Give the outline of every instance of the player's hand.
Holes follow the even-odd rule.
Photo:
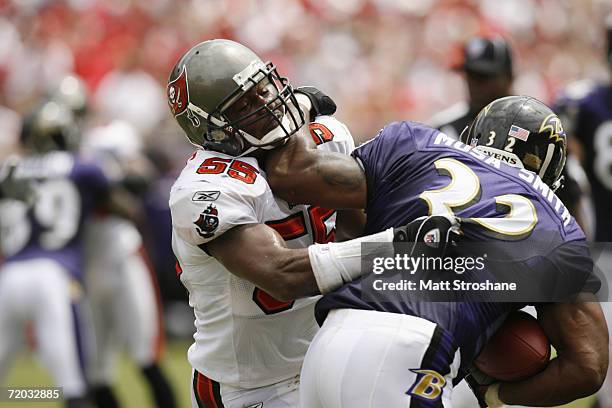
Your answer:
[[[485,374],[473,365],[470,368],[469,373],[465,378],[465,380],[477,399],[480,407],[483,408],[489,407],[490,408],[499,408],[504,406],[499,399],[497,394],[499,383],[493,378]],[[496,401],[492,401],[491,395],[491,391],[495,391]]]
[[[337,107],[334,101],[329,96],[318,89],[318,88],[310,86],[303,86],[295,89],[295,92],[307,96],[310,102],[310,116],[313,120],[316,116],[323,115],[333,115],[336,111]]]
[[[416,248],[425,254],[424,255],[435,257],[443,257],[451,245],[459,240],[461,234],[459,218],[451,216],[430,216],[419,218],[402,227],[398,227],[394,228],[394,242],[404,242],[415,243],[412,253]]]

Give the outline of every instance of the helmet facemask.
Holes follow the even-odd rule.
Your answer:
[[[203,146],[235,156],[240,156],[248,154],[258,149],[269,150],[281,144],[303,126],[305,122],[304,114],[299,107],[292,87],[287,78],[279,76],[275,66],[270,62],[265,64],[259,60],[255,60],[233,78],[237,85],[235,90],[228,95],[209,113],[189,101],[187,112],[188,117],[194,125],[199,127],[199,121],[204,120]],[[273,95],[256,109],[250,110],[242,116],[230,112],[233,105],[249,92],[262,83],[267,80]],[[260,138],[245,130],[261,121],[268,121],[275,126]]]

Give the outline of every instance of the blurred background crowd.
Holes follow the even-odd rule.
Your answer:
[[[74,72],[85,80],[93,98],[93,108],[100,121],[119,118],[130,122],[150,146],[176,146],[177,127],[165,123],[170,118],[164,96],[164,90],[169,71],[178,56],[195,43],[214,37],[236,39],[276,63],[280,72],[299,85],[314,84],[332,95],[340,108],[337,117],[349,124],[356,138],[362,140],[372,136],[384,123],[401,118],[423,120],[465,97],[464,84],[459,73],[451,68],[460,61],[462,44],[473,35],[501,35],[508,39],[516,56],[515,94],[530,94],[548,103],[563,85],[576,78],[603,78],[608,74],[602,59],[604,44],[602,24],[605,15],[612,10],[611,0],[395,0],[145,0],[2,0],[0,6],[0,103],[19,114],[45,90],[55,85],[66,73]],[[5,131],[2,137],[4,146],[11,140]]]
[[[567,85],[582,78],[605,82],[610,72],[605,59],[606,40],[604,25],[605,16],[612,12],[612,0],[185,0],[0,0],[0,161],[17,151],[22,117],[70,73],[82,78],[89,96],[83,142],[97,147],[109,145],[130,162],[130,173],[147,178],[146,191],[141,191],[144,220],[139,226],[156,273],[166,314],[166,330],[173,336],[186,338],[193,333],[193,315],[186,303],[186,294],[174,272],[174,260],[170,246],[170,217],[167,203],[170,187],[194,147],[187,143],[167,108],[165,90],[169,72],[179,56],[196,43],[213,38],[229,38],[249,46],[264,59],[273,61],[281,74],[288,77],[295,86],[314,85],[333,97],[338,106],[337,117],[348,125],[358,143],[373,137],[387,122],[408,119],[427,122],[438,113],[469,98],[463,70],[463,46],[472,36],[504,37],[513,51],[513,94],[528,94],[550,104]],[[148,160],[129,160],[144,155]]]

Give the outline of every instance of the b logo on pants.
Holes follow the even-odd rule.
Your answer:
[[[411,369],[411,371],[417,374],[417,379],[407,393],[419,398],[431,401],[439,399],[446,383],[446,379],[436,371],[424,369]]]

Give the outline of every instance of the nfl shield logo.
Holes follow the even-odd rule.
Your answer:
[[[439,231],[438,227],[427,232],[424,237],[424,242],[430,246],[435,247],[439,246],[437,245],[440,241],[440,229]]]

